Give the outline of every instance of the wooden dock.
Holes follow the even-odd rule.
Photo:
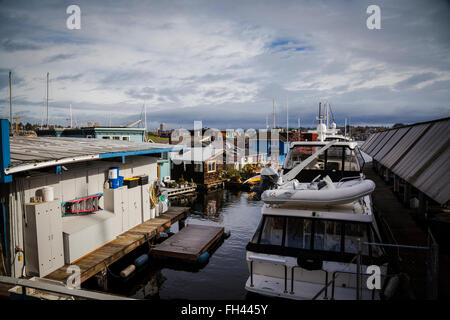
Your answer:
[[[170,188],[161,188],[161,191],[166,191],[168,192],[168,196],[169,198],[174,196],[184,194],[195,193],[197,186],[192,186],[188,187]]]
[[[81,270],[81,283],[82,283],[105,269],[110,265],[117,261],[135,249],[144,244],[166,228],[178,221],[186,218],[189,211],[188,207],[170,207],[168,211],[156,218],[150,219],[139,225],[120,235],[114,240],[79,260],[75,263]],[[66,272],[69,265],[66,265],[46,276],[45,278],[61,281],[65,283],[70,274]]]
[[[222,227],[189,224],[177,233],[152,249],[150,253],[152,256],[176,258],[196,262],[199,256],[215,244],[224,234],[224,228]]]

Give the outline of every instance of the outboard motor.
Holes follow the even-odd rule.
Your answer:
[[[261,200],[261,196],[263,192],[267,190],[276,188],[278,180],[279,180],[279,176],[275,170],[268,164],[261,172],[261,180],[259,185],[256,189],[255,187],[256,194],[254,197],[255,200]]]

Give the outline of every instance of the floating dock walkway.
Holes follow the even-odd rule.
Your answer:
[[[162,214],[156,218],[150,219],[120,235],[116,239],[93,252],[73,264],[81,268],[81,284],[85,281],[108,268],[109,266],[154,237],[159,233],[176,222],[186,218],[189,211],[188,207],[170,207],[168,211]],[[46,276],[45,278],[65,282],[72,273],[67,273],[67,269],[70,265],[66,265]]]
[[[189,187],[168,188],[161,188],[161,191],[167,191],[168,193],[168,197],[170,198],[174,196],[179,195],[186,194],[195,193],[197,186],[191,186]]]
[[[224,234],[224,228],[222,227],[189,224],[177,233],[163,242],[155,246],[150,253],[153,256],[174,258],[196,262],[200,256],[215,244]]]

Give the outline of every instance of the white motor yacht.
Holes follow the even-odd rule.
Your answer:
[[[246,256],[250,274],[245,286],[246,290],[263,295],[294,299],[380,299],[382,295],[380,289],[366,284],[371,273],[370,265],[379,271],[379,283],[383,283],[386,277],[388,264],[387,256],[383,248],[375,244],[381,242],[379,230],[373,212],[370,193],[375,189],[374,182],[365,179],[361,172],[363,161],[358,156],[359,151],[355,142],[329,141],[291,143],[291,150],[285,163],[285,169],[277,184],[273,185],[262,192],[261,198],[265,202],[262,208],[262,219],[253,237],[246,247],[247,251]]]

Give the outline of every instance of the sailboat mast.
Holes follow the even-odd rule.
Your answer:
[[[10,114],[10,132],[13,133],[13,124],[12,107],[12,87],[11,89],[12,83],[12,73],[13,72],[9,71],[9,90]]]
[[[49,92],[49,72],[47,72],[46,81],[47,85],[46,94],[46,125],[47,129],[49,127],[49,123],[48,118],[49,120],[48,108]]]
[[[289,117],[289,112],[288,101],[288,97],[286,97],[286,131],[287,143],[289,143],[289,121],[288,123]]]
[[[145,120],[144,128],[145,126],[145,131],[147,131],[147,122],[146,109],[146,105],[144,101],[144,107],[143,105],[144,109],[144,122]]]
[[[276,125],[276,112],[275,101],[273,98],[273,129],[275,129]]]
[[[72,106],[70,103],[70,128],[73,128],[73,123],[72,110]]]

